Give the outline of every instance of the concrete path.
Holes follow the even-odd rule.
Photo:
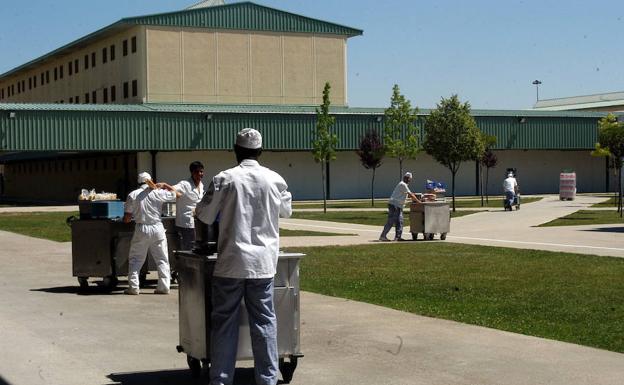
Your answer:
[[[452,219],[447,241],[453,242],[530,249],[537,249],[619,257],[624,257],[624,239],[621,235],[624,230],[624,224],[578,226],[534,227],[582,209],[588,209],[593,204],[606,200],[606,197],[579,196],[573,201],[560,201],[557,196],[545,196],[542,200],[521,206],[519,211],[505,212],[502,208],[490,210]],[[381,226],[369,226],[330,222],[289,219],[280,221],[283,228],[350,234],[356,234],[356,236],[311,237],[281,238],[282,247],[310,245],[314,246],[368,244],[376,242],[382,229]],[[404,237],[409,239],[409,229],[405,229]]]
[[[71,245],[36,239],[0,231],[0,261],[2,268],[0,287],[0,385],[98,385],[207,384],[205,377],[199,381],[192,380],[183,354],[177,353],[175,347],[178,343],[178,308],[177,289],[168,296],[153,295],[147,289],[139,297],[122,295],[120,290],[108,295],[92,290],[88,295],[78,295],[76,280],[71,277]],[[624,377],[624,355],[606,351],[420,316],[353,301],[302,292],[301,319],[302,350],[305,354],[296,370],[292,384],[319,385],[427,384],[462,385],[537,384],[560,385],[579,384],[594,385],[621,384]],[[251,362],[239,362],[235,385],[252,385]]]

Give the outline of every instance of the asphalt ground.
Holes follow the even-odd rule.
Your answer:
[[[154,295],[147,289],[139,296],[122,295],[125,284],[122,278],[120,289],[108,294],[95,288],[80,294],[76,279],[71,276],[71,244],[53,242],[0,231],[0,309],[0,385],[88,385],[207,384],[207,378],[191,379],[184,354],[178,353],[178,300],[175,285],[170,296]],[[300,360],[291,384],[447,384],[451,385],[486,384],[622,384],[624,376],[624,355],[587,347],[414,315],[377,306],[304,292],[301,296],[301,346],[305,357]],[[535,222],[592,203],[588,201],[562,202],[545,200],[541,208],[537,202],[523,207],[519,212],[487,212],[454,219],[448,241],[460,236],[469,237],[476,223],[488,232],[486,222],[493,218],[499,230],[509,223],[516,223],[515,231],[505,232],[495,241],[500,243]],[[241,385],[252,384],[251,362],[240,361],[234,384]],[[362,235],[343,238],[364,238],[362,242],[374,242],[379,234],[363,230]],[[568,229],[572,234],[603,235],[604,232]],[[608,245],[600,238],[595,240],[597,247],[622,248],[621,244]],[[308,245],[307,237],[292,241],[291,247]],[[359,226],[330,224],[325,226],[343,226],[349,233]],[[466,220],[486,214],[494,217]],[[573,238],[578,244],[586,240]]]

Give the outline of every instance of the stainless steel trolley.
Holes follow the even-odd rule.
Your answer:
[[[435,234],[439,232],[441,240],[445,240],[448,232],[450,232],[450,217],[449,204],[445,202],[425,202],[421,203],[413,202],[410,206],[410,230],[413,240],[417,240],[419,233],[423,233],[424,240],[433,240]]]
[[[210,316],[212,308],[211,303],[211,280],[217,255],[203,255],[190,251],[176,251],[179,286],[179,329],[180,343],[177,347],[178,352],[187,353],[187,362],[194,377],[200,377],[202,364],[207,368],[210,361]],[[280,253],[274,284],[274,297],[278,326],[278,351],[280,358],[279,367],[283,379],[287,384],[291,380],[299,358],[303,356],[300,349],[300,314],[299,279],[299,262],[303,255],[298,253]],[[237,360],[249,360],[253,358],[247,313],[243,305],[240,312]]]

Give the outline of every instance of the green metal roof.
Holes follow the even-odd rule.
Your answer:
[[[173,12],[125,18],[63,46],[49,53],[24,64],[0,75],[1,78],[29,68],[72,50],[83,47],[97,40],[138,25],[177,27],[260,31],[341,35],[351,37],[364,34],[361,30],[329,22],[311,18],[249,2],[239,2],[225,5],[184,10]]]
[[[32,104],[0,104],[0,151],[136,151],[155,150],[162,151],[217,150],[230,149],[236,132],[244,127],[255,127],[263,133],[265,149],[277,151],[309,151],[316,124],[315,106],[199,105],[183,104],[100,105]],[[535,150],[592,150],[596,141],[598,120],[606,113],[566,112],[520,110],[500,111],[476,110],[473,113],[479,129],[498,138],[496,149]],[[338,150],[356,150],[363,133],[372,128],[383,131],[383,108],[359,108],[339,107],[330,109],[336,120],[334,130],[339,139]],[[421,115],[426,115],[429,110],[421,110]]]

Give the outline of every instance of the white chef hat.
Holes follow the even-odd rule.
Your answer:
[[[262,137],[259,131],[252,128],[244,128],[237,134],[236,139],[236,145],[244,148],[251,149],[258,149],[262,147]]]
[[[412,178],[412,174],[411,172],[407,172],[404,174],[404,178],[409,178],[411,179]]]
[[[513,173],[511,172],[509,172],[507,176],[509,177],[513,177]]]
[[[149,173],[145,172],[141,172],[138,176],[138,183],[141,184],[145,183],[147,180],[151,180],[152,179]]]

